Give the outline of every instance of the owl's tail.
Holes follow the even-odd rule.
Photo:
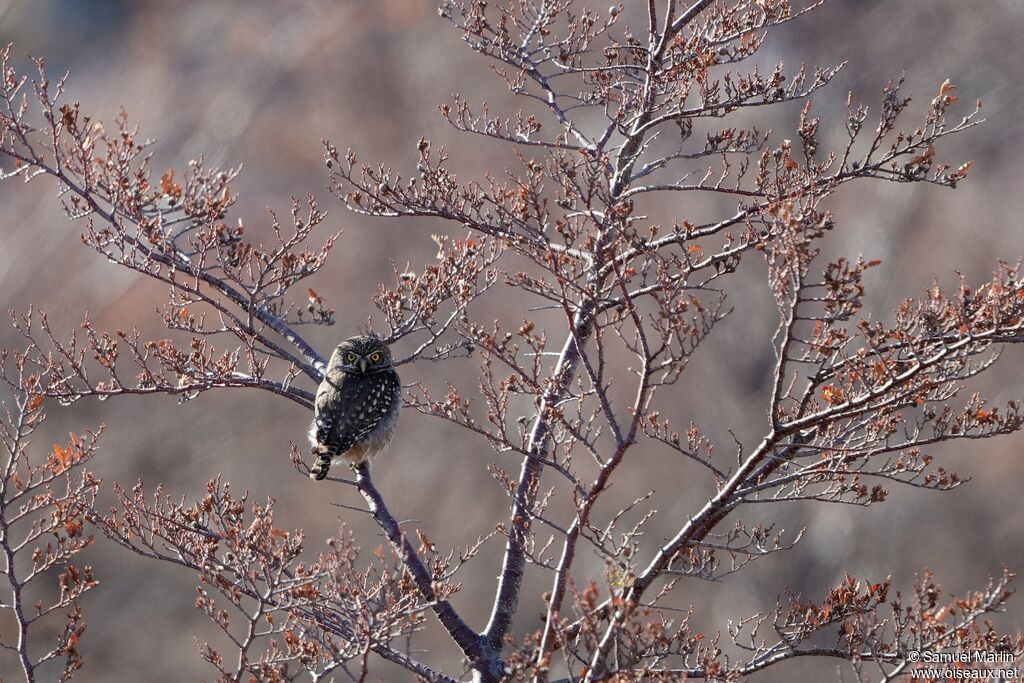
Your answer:
[[[314,479],[319,481],[326,478],[329,470],[332,458],[331,454],[322,452],[317,454],[316,459],[310,470],[310,476]]]

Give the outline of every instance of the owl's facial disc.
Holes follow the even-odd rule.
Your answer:
[[[337,347],[337,351],[340,355],[341,368],[349,373],[371,374],[390,366],[391,360],[389,350],[374,337],[354,337],[344,341]]]

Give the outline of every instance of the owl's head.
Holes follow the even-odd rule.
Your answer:
[[[360,374],[370,374],[390,368],[392,364],[392,359],[388,346],[375,336],[356,336],[343,341],[336,347],[332,364],[344,372]]]

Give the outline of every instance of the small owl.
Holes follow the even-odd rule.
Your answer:
[[[401,387],[399,377],[393,368],[390,350],[381,340],[371,336],[356,336],[341,342],[333,352],[315,398],[315,418],[308,434],[316,460],[311,469],[311,476],[318,480],[325,479],[333,459],[341,459],[354,466],[364,462],[385,448],[392,437],[399,416]]]

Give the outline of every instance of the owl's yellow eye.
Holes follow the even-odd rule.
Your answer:
[[[355,362],[357,358],[356,354],[352,353],[348,353],[345,359],[349,362]]]
[[[381,354],[379,353],[373,353],[371,356],[371,360],[374,362],[378,362],[381,358]]]

